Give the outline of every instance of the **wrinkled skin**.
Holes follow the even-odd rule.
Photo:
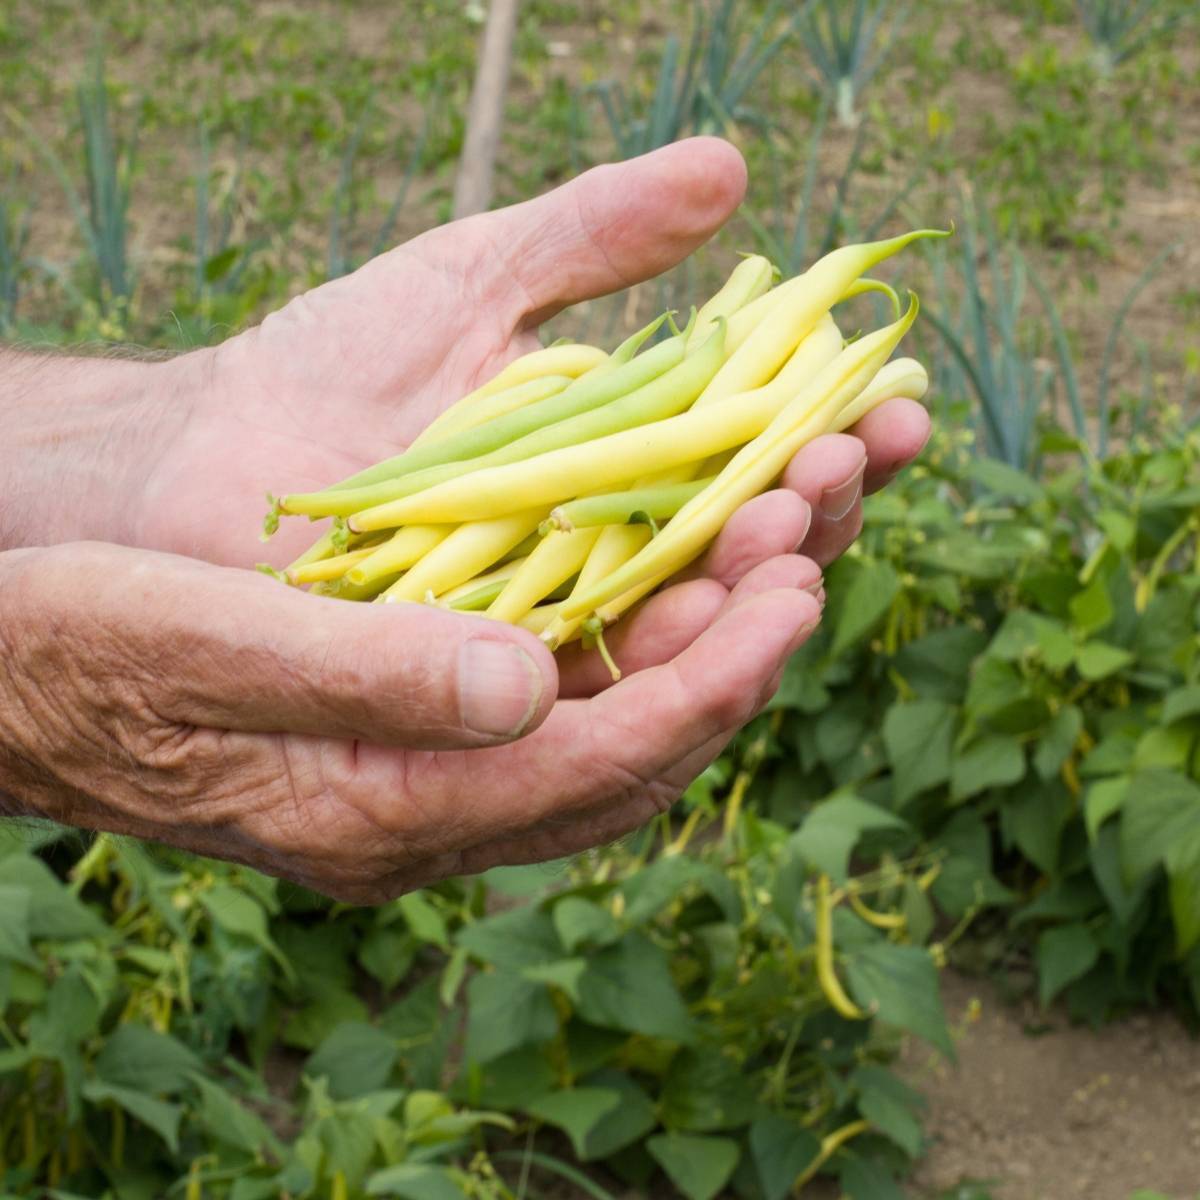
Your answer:
[[[70,392],[72,363],[55,361],[27,370],[0,356],[0,404],[19,432],[0,456],[0,494],[15,498],[5,527],[11,549],[0,555],[0,797],[10,810],[151,838],[257,867],[348,901],[373,903],[452,874],[560,856],[615,838],[664,809],[772,695],[785,662],[820,620],[821,570],[861,529],[861,495],[885,483],[917,453],[929,432],[925,411],[908,400],[889,400],[850,433],[821,438],[797,454],[778,488],[744,505],[700,561],[619,626],[610,643],[627,676],[613,687],[597,656],[573,648],[555,658],[527,631],[417,605],[349,605],[302,594],[240,569],[265,555],[257,539],[265,488],[309,490],[400,450],[446,405],[535,344],[537,324],[567,305],[648,279],[689,255],[728,219],[745,191],[744,167],[735,149],[715,139],[693,139],[632,162],[599,168],[534,201],[432,231],[303,296],[224,345],[161,364],[110,364],[87,376],[88,419],[53,437],[20,434],[23,406]],[[269,553],[282,563],[313,539],[312,526],[287,521]],[[65,480],[61,501],[46,493],[48,480]]]

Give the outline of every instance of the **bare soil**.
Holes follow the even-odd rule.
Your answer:
[[[991,985],[947,972],[942,986],[947,1013],[959,1032],[957,1065],[945,1064],[920,1045],[907,1047],[904,1073],[928,1097],[927,1129],[931,1145],[909,1188],[912,1197],[934,1196],[967,1180],[989,1181],[993,1200],[1128,1200],[1137,1189],[1151,1189],[1175,1200],[1200,1198],[1200,1046],[1173,1017],[1162,1013],[1140,1015],[1100,1030],[1071,1026],[1061,1011],[1042,1012],[1035,1003],[1004,1004]],[[983,1002],[979,1018],[970,1019],[971,1001]]]

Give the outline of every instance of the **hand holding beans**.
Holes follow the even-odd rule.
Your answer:
[[[145,836],[250,864],[348,899],[371,902],[452,873],[561,855],[618,835],[669,803],[769,695],[785,660],[819,619],[820,571],[858,532],[860,495],[896,472],[920,448],[929,427],[919,404],[892,398],[852,430],[809,442],[783,471],[781,485],[742,505],[687,574],[617,625],[610,644],[629,677],[613,687],[597,658],[572,644],[553,657],[531,631],[422,604],[349,605],[305,595],[242,569],[262,555],[254,530],[263,480],[283,477],[311,491],[402,452],[453,401],[535,348],[531,330],[560,307],[658,273],[693,251],[729,217],[745,186],[741,159],[721,141],[701,139],[590,173],[538,200],[431,232],[314,291],[223,346],[159,364],[104,364],[100,372],[57,359],[22,372],[11,442],[0,453],[11,545],[42,546],[0,554],[0,783],[11,810]],[[69,397],[74,386],[85,392],[99,429],[65,422],[74,439],[42,437],[46,396]],[[299,555],[306,537],[283,526],[282,554]],[[592,368],[559,357],[558,382]],[[530,405],[566,394],[555,383]],[[446,436],[472,428],[443,421]],[[106,470],[91,470],[102,444]],[[0,357],[0,393],[10,366]]]

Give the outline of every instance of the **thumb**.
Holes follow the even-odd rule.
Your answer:
[[[746,186],[746,168],[739,152],[730,143],[714,137],[695,137],[627,161],[599,166],[541,197],[503,209],[468,218],[426,233],[403,247],[406,254],[429,258],[445,270],[448,260],[479,289],[512,306],[513,328],[530,329],[573,303],[614,292],[660,274],[684,259],[719,230],[741,202]]]
[[[56,628],[76,627],[84,654],[90,637],[99,651],[119,650],[115,669],[131,671],[156,717],[183,724],[233,730],[337,736],[411,748],[466,748],[497,744],[522,735],[543,722],[557,695],[557,673],[551,654],[537,638],[522,629],[417,604],[355,604],[306,595],[249,572],[216,567],[194,560],[103,545],[61,546],[27,561],[25,592],[33,599],[28,619],[53,621]]]

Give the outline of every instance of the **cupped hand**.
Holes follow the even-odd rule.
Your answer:
[[[128,523],[113,538],[138,549],[78,543],[0,555],[0,802],[81,825],[136,834],[245,863],[351,901],[373,902],[451,874],[563,855],[623,834],[669,804],[773,693],[786,660],[820,619],[821,569],[858,535],[862,493],[883,484],[921,449],[929,424],[919,404],[890,400],[849,433],[817,439],[793,459],[778,488],[744,505],[698,563],[621,623],[611,645],[627,677],[613,687],[597,656],[573,648],[555,658],[522,629],[419,605],[355,605],[302,594],[242,569],[265,555],[257,537],[265,487],[307,491],[401,450],[446,405],[534,344],[536,325],[566,305],[628,286],[678,263],[718,229],[740,202],[746,178],[738,153],[717,139],[694,139],[624,164],[602,167],[535,201],[433,231],[294,301],[253,331],[170,364],[168,432],[125,509]],[[312,526],[290,521],[269,553],[284,562],[313,537]]]
[[[434,229],[372,260],[355,273],[302,295],[246,333],[183,359],[173,430],[130,513],[129,543],[244,567],[267,556],[281,566],[314,538],[314,527],[299,519],[286,520],[267,549],[258,540],[267,492],[313,491],[404,449],[438,413],[513,358],[536,347],[538,325],[569,305],[653,278],[690,255],[726,222],[743,198],[746,181],[743,159],[731,145],[716,138],[695,138],[630,161],[598,167],[538,199]],[[855,433],[815,441],[783,482],[814,507],[806,548],[823,563],[837,556],[857,533],[862,474],[869,485],[903,465],[920,449],[929,429],[923,408],[897,399],[879,408]],[[782,518],[760,547],[753,539],[743,554],[757,560],[768,543],[791,552],[802,536],[798,507],[760,506],[760,515]]]

